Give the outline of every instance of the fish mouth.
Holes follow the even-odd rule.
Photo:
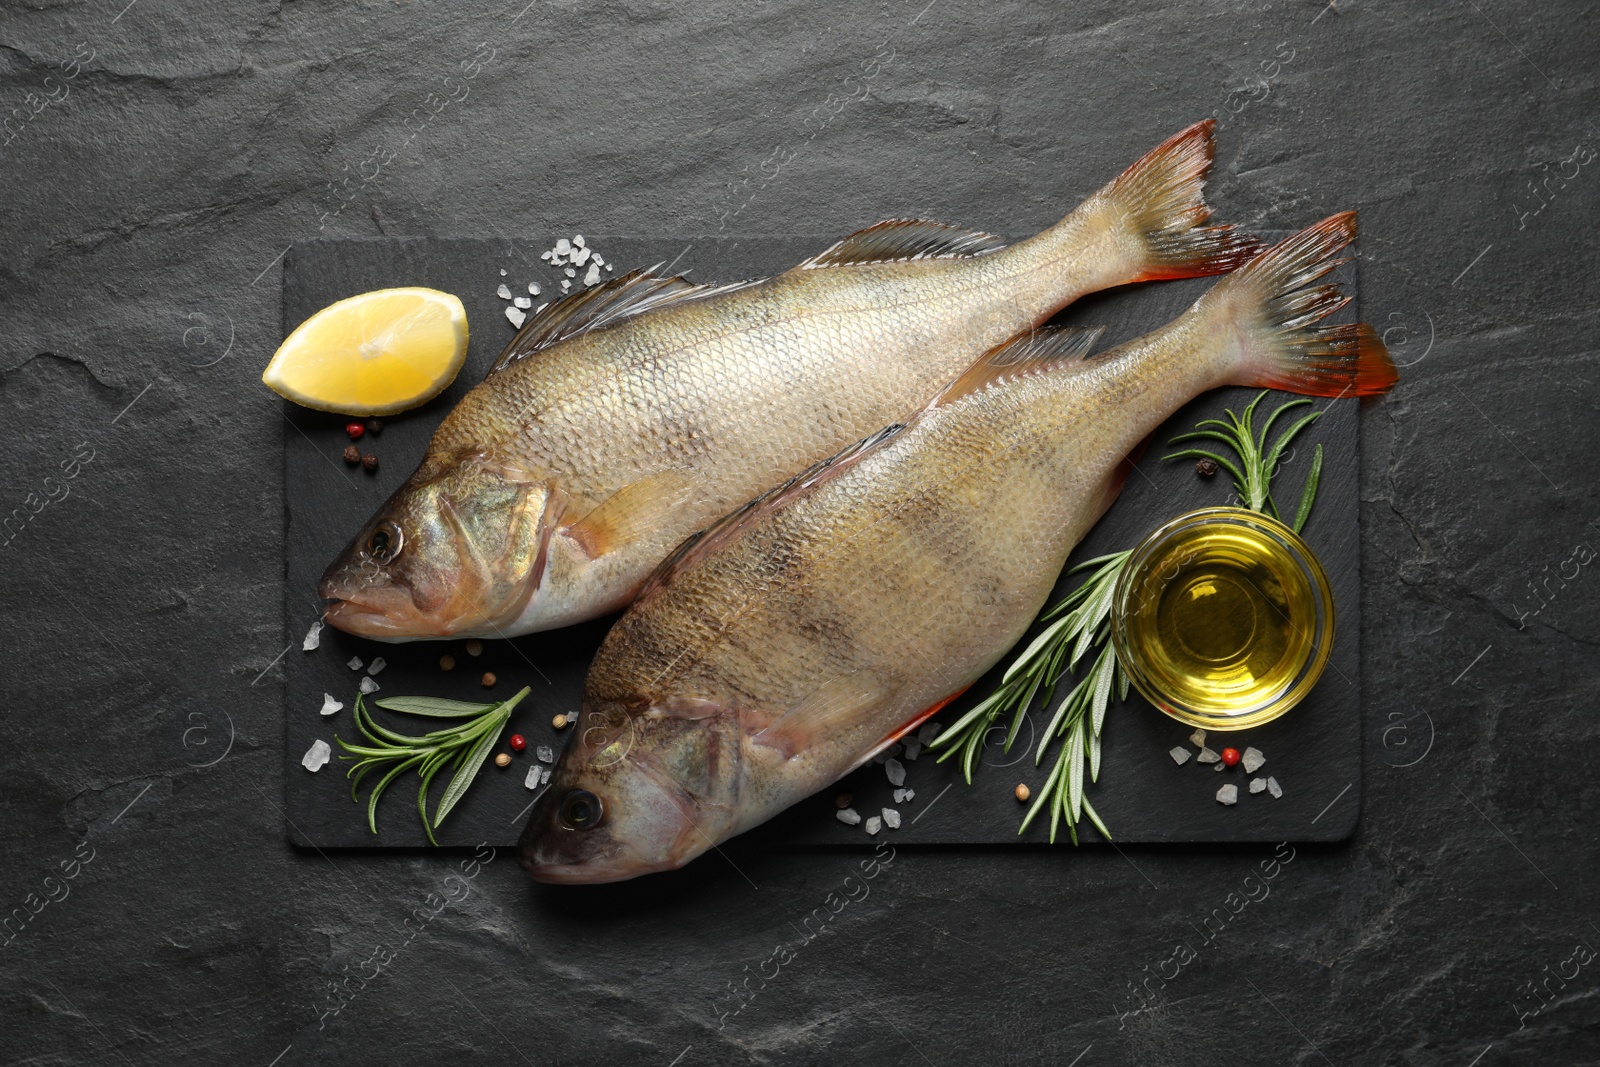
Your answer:
[[[524,860],[521,864],[534,881],[546,884],[577,885],[582,884],[602,884],[629,880],[644,874],[652,873],[671,868],[641,865],[629,868],[613,867],[598,867],[582,864],[542,864]]]
[[[440,636],[419,617],[413,608],[404,612],[397,612],[394,603],[378,603],[353,596],[343,597],[324,597],[328,602],[324,615],[325,620],[337,629],[359,636],[386,641],[408,641]]]
[[[610,883],[629,880],[643,875],[676,869],[682,864],[669,858],[654,862],[644,859],[633,847],[612,840],[601,851],[587,854],[580,859],[562,853],[559,842],[554,848],[541,847],[545,842],[525,842],[520,849],[518,859],[524,870],[538,883],[570,885]]]

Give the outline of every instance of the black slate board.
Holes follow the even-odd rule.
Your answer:
[[[293,645],[286,657],[286,829],[293,844],[320,847],[413,847],[426,844],[415,809],[415,776],[399,778],[379,805],[379,836],[368,832],[364,804],[354,804],[337,758],[313,775],[299,765],[314,739],[353,738],[349,707],[361,676],[345,662],[383,656],[389,664],[377,678],[384,694],[429,694],[479,700],[481,671],[494,670],[500,697],[527,683],[533,690],[509,725],[530,743],[507,771],[488,766],[436,835],[442,845],[514,844],[533,797],[522,785],[537,746],[564,744],[550,717],[578,707],[586,665],[612,620],[487,645],[481,658],[469,658],[460,642],[383,645],[324,628],[319,650],[302,653],[299,640],[322,611],[315,587],[325,565],[421,459],[431,432],[513,336],[498,285],[524,297],[531,280],[543,290],[534,307],[558,293],[561,275],[538,258],[553,238],[544,241],[412,238],[307,241],[294,245],[284,260],[284,333],[333,300],[385,286],[424,285],[458,294],[467,309],[472,336],[466,365],[455,383],[431,404],[388,421],[380,437],[361,442],[383,460],[375,476],[342,464],[345,419],[284,403],[287,531],[285,613]],[[1286,795],[1247,794],[1242,769],[1219,772],[1191,761],[1180,768],[1165,753],[1186,743],[1191,728],[1165,717],[1135,694],[1107,714],[1101,779],[1088,794],[1119,843],[1333,841],[1352,834],[1359,814],[1361,713],[1359,661],[1358,401],[1315,401],[1324,416],[1305,433],[1280,478],[1280,497],[1296,499],[1313,443],[1324,445],[1325,461],[1317,508],[1304,533],[1326,567],[1339,612],[1335,643],[1324,679],[1299,707],[1276,722],[1228,737],[1228,743],[1260,748]],[[896,806],[882,766],[870,765],[748,835],[774,848],[863,843],[870,838],[833,818],[835,792],[848,791],[863,814],[895,805],[904,819],[895,843],[1032,844],[1047,840],[1042,817],[1022,837],[1015,833],[1023,810],[1011,794],[1018,781],[1040,788],[1051,763],[1036,768],[1027,753],[1049,716],[1036,711],[1009,755],[995,743],[970,788],[962,783],[953,761],[937,766],[928,755],[905,765],[915,799]],[[1116,505],[1073,554],[1073,562],[1130,546],[1155,526],[1191,508],[1227,503],[1232,488],[1224,476],[1203,482],[1188,463],[1160,461],[1166,438],[1249,401],[1254,390],[1226,389],[1200,397],[1162,426]],[[764,276],[783,269],[832,243],[824,237],[654,239],[594,236],[588,241],[622,271],[663,262],[705,281]],[[1196,279],[1126,288],[1086,298],[1062,313],[1057,322],[1105,325],[1102,347],[1137,336],[1176,316],[1212,281]],[[947,724],[993,688],[999,668],[938,718]],[[1224,781],[1241,785],[1239,805],[1227,809],[1213,800]],[[325,720],[318,713],[324,691],[345,702],[346,709]],[[454,674],[441,674],[436,661],[447,650],[459,661]],[[1354,264],[1340,269],[1346,292],[1356,293]]]

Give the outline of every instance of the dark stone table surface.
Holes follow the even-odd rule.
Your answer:
[[[4,471],[0,701],[0,1064],[932,1064],[1600,1064],[1600,897],[1596,884],[1600,679],[1600,363],[1596,209],[1600,206],[1599,9],[1576,0],[1398,5],[1359,0],[1236,3],[886,4],[588,2],[281,4],[10,0],[0,6],[0,471]],[[511,238],[556,230],[671,236],[844,233],[887,216],[927,216],[1010,234],[1042,227],[1169,133],[1212,113],[1221,121],[1212,199],[1221,217],[1266,231],[1302,226],[1346,207],[1362,211],[1362,307],[1405,368],[1400,386],[1362,411],[1364,790],[1357,834],[1340,845],[900,850],[863,883],[860,850],[779,854],[737,844],[672,876],[598,890],[533,887],[508,854],[298,851],[284,839],[282,773],[283,560],[282,406],[257,378],[280,336],[281,255],[302,238],[417,235]]]

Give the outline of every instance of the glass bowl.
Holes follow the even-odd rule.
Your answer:
[[[1164,713],[1187,724],[1213,731],[1241,730],[1273,720],[1298,704],[1318,681],[1328,661],[1335,630],[1335,604],[1325,572],[1309,546],[1283,523],[1248,509],[1215,506],[1181,515],[1152,532],[1133,550],[1112,594],[1112,637],[1117,656],[1134,687]]]

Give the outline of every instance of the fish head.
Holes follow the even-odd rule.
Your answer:
[[[609,882],[679,867],[735,832],[740,776],[741,739],[737,712],[711,702],[674,702],[669,708],[586,701],[575,738],[555,770],[519,841],[520,864],[538,881],[571,884]]]
[[[554,494],[547,482],[517,474],[479,454],[445,465],[426,463],[384,503],[324,574],[318,592],[332,601],[325,618],[340,630],[381,640],[402,641],[454,636],[498,637],[521,615],[542,581],[550,532],[549,511]]]

